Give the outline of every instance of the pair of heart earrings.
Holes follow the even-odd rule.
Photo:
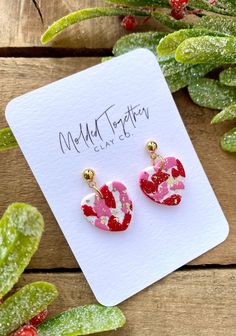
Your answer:
[[[123,183],[116,181],[107,182],[100,188],[97,187],[95,180],[95,172],[91,169],[86,169],[83,173],[83,177],[90,187],[96,192],[84,197],[81,203],[81,209],[84,215],[90,223],[100,229],[107,231],[123,231],[127,229],[132,219],[133,205],[131,200],[127,192],[127,188]],[[152,166],[145,168],[141,173],[139,177],[139,184],[142,191],[146,196],[156,203],[169,206],[177,206],[181,201],[181,191],[185,188],[184,185],[185,172],[183,166],[179,160],[174,157],[163,157],[156,153],[158,147],[155,141],[149,141],[146,145],[145,149],[149,152],[152,163]]]

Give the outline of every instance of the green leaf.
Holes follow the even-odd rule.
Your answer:
[[[219,78],[221,83],[228,86],[232,86],[236,87],[236,67],[231,67],[227,69],[226,69],[220,73],[220,74]]]
[[[231,152],[236,152],[236,127],[231,130],[223,135],[220,142],[221,146],[224,151]]]
[[[118,307],[104,307],[97,304],[83,306],[71,309],[58,315],[42,324],[38,328],[38,336],[71,336],[86,335],[101,332],[112,330],[122,327],[125,323],[125,317],[122,312]]]
[[[209,72],[213,70],[216,67],[213,65],[205,64],[193,65],[188,68],[184,69],[181,71],[179,71],[179,64],[181,63],[177,63],[176,68],[176,73],[174,73],[170,75],[166,75],[166,79],[169,87],[172,93],[177,91],[185,87],[197,79],[198,79],[204,76]],[[173,69],[174,71],[174,66]]]
[[[147,7],[148,6],[153,7],[157,6],[162,7],[169,7],[169,1],[167,0],[105,0],[105,2],[114,4],[118,5],[127,6],[143,6]]]
[[[224,110],[219,113],[212,119],[211,123],[214,124],[220,123],[220,122],[232,120],[236,119],[236,105],[233,105],[226,107]]]
[[[186,29],[191,28],[194,24],[187,22],[183,19],[179,20],[174,19],[170,14],[166,14],[159,12],[156,11],[152,13],[152,16],[158,21],[164,25],[174,30],[181,29]]]
[[[9,206],[5,212],[0,222],[0,270],[1,268],[0,277],[0,298],[4,296],[13,286],[18,280],[21,274],[29,263],[33,255],[37,249],[41,238],[44,226],[43,218],[37,209],[27,204],[16,203]]]
[[[182,29],[169,34],[162,39],[157,47],[157,52],[159,56],[164,56],[166,55],[175,53],[176,50],[179,45],[184,41],[189,38],[201,36],[225,36],[225,34],[217,33],[219,32],[214,32],[204,29],[196,29],[192,28],[194,29]]]
[[[158,61],[164,75],[165,76],[169,76],[174,75],[177,73],[183,72],[184,71],[192,67],[192,65],[190,64],[186,64],[177,62],[174,55],[166,55],[168,56],[164,56],[158,57]]]
[[[177,61],[181,62],[194,64],[205,63],[213,63],[219,62],[223,64],[232,63],[236,63],[236,38],[232,37],[220,37],[204,36],[187,39],[180,44],[176,50],[175,56]]]
[[[216,6],[217,6],[224,9],[225,10],[226,10],[234,16],[235,16],[236,10],[236,4],[235,0],[221,0],[216,2]]]
[[[143,10],[134,9],[126,8],[101,7],[100,7],[90,8],[79,10],[75,12],[68,14],[52,24],[45,32],[42,36],[41,39],[42,44],[45,44],[52,40],[52,39],[65,29],[74,24],[86,20],[103,16],[103,17],[108,16],[113,16],[128,15],[130,14],[138,16],[150,16],[150,13]]]
[[[102,63],[110,60],[114,58],[114,56],[109,56],[107,57],[103,57],[101,60]]]
[[[0,151],[3,151],[8,149],[17,147],[18,145],[14,136],[10,128],[0,129]]]
[[[116,42],[113,48],[113,55],[118,56],[138,48],[146,48],[148,49],[154,53],[156,53],[156,47],[161,39],[168,33],[160,32],[147,32],[143,33],[135,33],[123,36]]]
[[[189,0],[189,1],[188,5],[199,9],[203,9],[211,12],[215,12],[220,14],[229,15],[235,15],[235,8],[232,7],[232,4],[228,6],[221,7],[218,5],[219,1],[216,1],[216,5],[210,4],[208,0]],[[220,1],[221,3],[223,2],[221,1]]]
[[[201,18],[198,22],[195,27],[198,28],[204,28],[213,31],[227,34],[235,37],[236,35],[236,19],[234,18],[225,18],[227,17],[208,15],[210,16],[205,16]]]
[[[58,295],[57,289],[52,284],[45,282],[35,282],[27,285],[11,296],[5,301],[0,305],[0,336],[5,336],[16,330],[46,308]]]
[[[200,106],[215,109],[223,109],[230,105],[236,104],[236,91],[234,88],[225,86],[216,80],[205,78],[201,78],[194,82],[188,86],[188,90],[191,98],[192,98],[193,102]]]

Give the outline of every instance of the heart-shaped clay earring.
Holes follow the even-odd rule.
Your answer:
[[[95,177],[95,172],[91,169],[86,169],[83,173],[83,177],[90,187],[95,190],[95,193],[90,194],[84,197],[81,203],[81,209],[84,215],[89,222],[93,225],[100,229],[107,231],[123,231],[127,229],[131,221],[133,208],[131,200],[128,195],[126,186],[122,183],[117,181],[113,181],[105,183],[101,188],[98,188],[94,179]]]
[[[163,157],[156,153],[158,147],[155,141],[149,141],[146,145],[146,150],[149,152],[152,163],[152,166],[145,168],[141,173],[139,179],[140,187],[144,194],[156,203],[165,205],[174,206],[180,203],[182,198],[181,193],[184,188],[185,171],[182,164],[178,158],[172,157]]]

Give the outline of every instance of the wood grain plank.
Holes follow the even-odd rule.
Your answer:
[[[229,336],[235,336],[236,324],[236,305],[235,301],[236,291],[236,269],[222,269],[220,270],[210,270],[182,271],[176,272],[141,292],[120,305],[127,318],[127,322],[125,327],[115,332],[104,333],[104,335],[131,336],[147,336],[151,335],[170,336],[220,336],[224,335]],[[52,282],[57,286],[61,295],[52,305],[50,309],[50,315],[52,316],[62,311],[72,307],[97,302],[90,290],[86,281],[82,273],[56,274],[39,274],[29,274],[23,275],[18,286],[22,286],[32,281],[36,281],[40,280]]]
[[[230,224],[230,235],[226,242],[192,262],[193,265],[206,264],[236,264],[236,214],[235,210],[236,190],[236,174],[235,169],[236,157],[222,152],[218,144],[219,137],[230,125],[211,126],[210,121],[215,111],[200,108],[193,104],[184,90],[175,94],[174,97],[190,136],[196,149],[204,168],[228,219]],[[30,203],[38,207],[43,214],[47,225],[40,247],[30,264],[30,268],[74,268],[78,266],[37,184],[34,179],[28,166],[19,148],[0,154],[0,179],[1,183],[0,206],[1,215],[9,204],[16,201]],[[4,115],[5,106],[9,100],[16,96],[88,67],[99,62],[98,58],[28,59],[8,59],[0,58],[0,127],[6,126]]]
[[[83,0],[79,1],[75,0],[63,0],[59,1],[53,0],[49,1],[45,0],[38,1],[39,6],[43,17],[43,24],[32,0],[1,0],[0,5],[1,20],[0,21],[0,48],[36,47],[41,46],[40,39],[41,34],[46,30],[48,26],[61,17],[79,9],[100,6],[107,6],[102,0]],[[99,18],[80,23],[68,29],[55,39],[51,46],[57,48],[84,49],[102,49],[111,48],[120,36],[124,35],[125,31],[121,26],[119,19],[116,17]],[[144,24],[137,27],[136,31],[143,31],[147,29],[157,29],[159,26],[155,20],[150,20]]]

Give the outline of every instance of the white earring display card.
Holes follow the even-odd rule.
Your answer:
[[[108,306],[115,305],[128,298],[224,241],[228,234],[228,224],[189,138],[155,56],[147,50],[139,49],[63,79],[14,99],[6,107],[6,118],[33,173],[91,288],[100,303]],[[87,221],[81,210],[81,202],[84,197],[92,192],[82,177],[82,171],[87,168],[92,168],[96,173],[96,182],[99,187],[110,181],[119,181],[125,185],[133,204],[132,219],[127,230],[119,232],[112,232],[101,230]],[[176,206],[159,205],[144,195],[139,186],[139,175],[146,167],[151,166],[150,158],[144,147],[148,140],[155,140],[158,144],[158,151],[163,157],[172,156],[180,159],[186,171],[185,185],[181,203]]]

